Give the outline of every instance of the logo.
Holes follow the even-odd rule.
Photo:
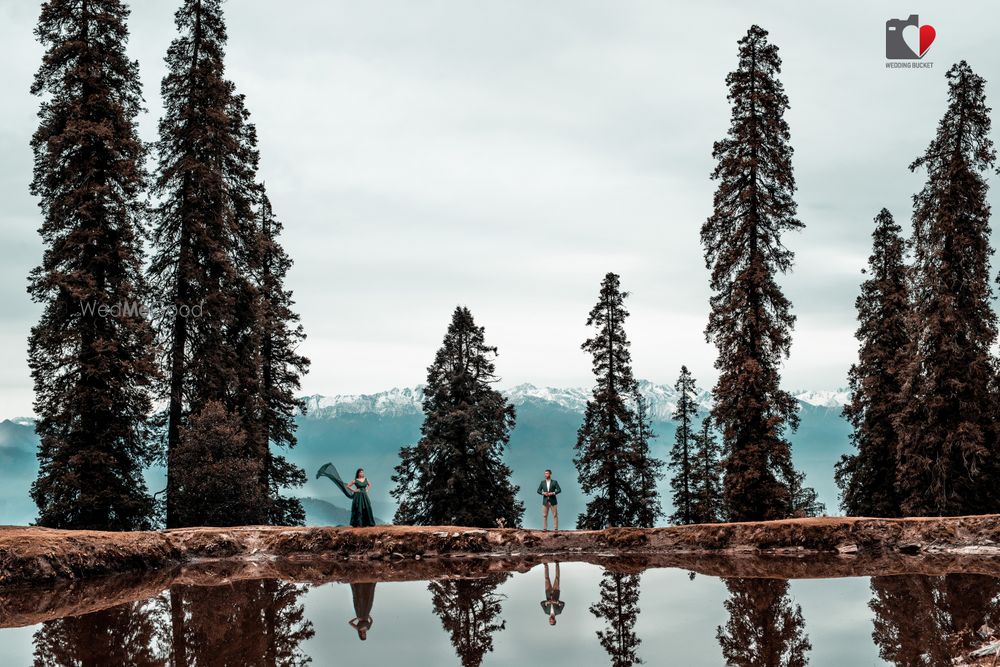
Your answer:
[[[891,60],[917,60],[922,59],[936,38],[936,31],[933,26],[926,24],[920,26],[917,14],[912,14],[906,20],[898,19],[886,20],[885,29],[886,59]]]

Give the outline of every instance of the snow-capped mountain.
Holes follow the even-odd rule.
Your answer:
[[[424,384],[407,388],[395,388],[374,394],[314,395],[306,397],[306,418],[325,419],[354,414],[374,414],[387,417],[417,414],[421,412]],[[501,390],[515,406],[528,404],[547,405],[582,414],[591,395],[591,390],[586,388],[567,388],[539,387],[528,383]],[[640,391],[648,402],[652,418],[657,421],[668,421],[676,407],[677,393],[672,386],[641,380],[639,384]],[[846,389],[792,392],[796,399],[803,403],[819,407],[836,408],[843,406],[849,397]],[[706,410],[712,407],[712,396],[708,390],[702,390],[697,398],[698,408]]]

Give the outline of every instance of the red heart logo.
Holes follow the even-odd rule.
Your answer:
[[[936,36],[936,32],[933,26],[929,25],[921,25],[919,32],[919,57],[923,57],[926,52],[934,41]]]

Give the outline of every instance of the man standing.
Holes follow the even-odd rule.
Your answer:
[[[558,517],[557,496],[561,491],[559,484],[556,480],[552,479],[552,475],[551,470],[544,470],[544,478],[538,486],[537,493],[543,497],[543,530],[548,530],[548,519],[549,511],[551,510],[553,517],[554,530],[558,531]]]

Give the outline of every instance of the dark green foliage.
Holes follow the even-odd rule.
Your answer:
[[[717,637],[720,643],[724,664],[736,667],[805,667],[809,662],[807,653],[812,647],[804,628],[804,620],[799,605],[794,606],[788,595],[788,580],[739,578],[724,580],[731,597],[724,603],[729,616],[727,624],[717,629]]]
[[[660,514],[658,497],[653,486],[648,486],[649,480],[659,476],[662,463],[650,461],[648,438],[634,436],[645,428],[639,425],[635,411],[627,402],[637,394],[637,385],[632,372],[629,345],[624,328],[624,321],[629,315],[623,304],[629,293],[621,291],[619,276],[609,272],[602,282],[599,300],[588,316],[587,325],[595,328],[595,335],[582,343],[582,349],[592,355],[596,381],[591,399],[587,403],[583,423],[578,431],[575,460],[582,492],[593,497],[578,518],[577,528],[599,529],[611,526],[648,525]]]
[[[605,623],[605,628],[596,632],[599,641],[609,655],[611,667],[630,667],[644,662],[637,653],[641,640],[634,631],[639,612],[640,575],[627,573],[606,571],[601,578],[599,601],[590,606],[590,612]]]
[[[486,654],[493,650],[493,634],[506,628],[502,615],[502,602],[506,596],[497,593],[496,589],[512,575],[508,573],[494,573],[481,578],[444,580],[431,582],[428,588],[432,595],[433,611],[440,619],[449,636],[463,667],[480,667]]]
[[[634,525],[641,527],[652,527],[664,514],[660,501],[658,485],[663,477],[664,462],[651,456],[650,441],[658,436],[653,432],[647,400],[637,389],[633,397],[635,413],[635,431],[631,438],[633,474],[636,482],[630,495],[629,515],[633,517]]]
[[[694,523],[709,523],[723,521],[724,515],[722,488],[722,481],[721,447],[717,441],[710,415],[702,420],[700,431],[695,437],[691,478],[694,499],[692,505]]]
[[[995,377],[991,348],[997,337],[997,321],[991,307],[989,211],[986,174],[995,164],[995,151],[990,137],[990,110],[986,105],[983,80],[963,60],[948,71],[948,108],[927,151],[910,165],[911,170],[926,169],[928,182],[914,198],[913,228],[912,345],[900,401],[902,410],[897,419],[899,438],[899,465],[896,482],[904,515],[957,515],[997,512],[1000,490],[995,428],[996,402],[992,387]]]
[[[674,444],[671,450],[668,466],[672,473],[671,483],[674,511],[670,518],[671,523],[686,524],[698,523],[695,510],[696,492],[693,478],[695,465],[694,450],[696,438],[695,423],[697,416],[696,391],[695,380],[686,367],[682,366],[680,375],[674,386],[677,396],[677,405],[672,417],[677,424]]]
[[[870,277],[861,285],[861,293],[856,302],[859,324],[855,335],[860,342],[858,362],[852,365],[849,374],[851,401],[844,407],[843,415],[852,425],[851,441],[857,451],[842,457],[836,468],[836,480],[841,492],[841,507],[850,516],[900,517],[900,502],[896,489],[897,451],[899,444],[894,421],[902,411],[901,392],[909,349],[907,266],[904,262],[904,242],[900,234],[901,229],[888,210],[883,209],[876,217],[872,252],[866,272]]]
[[[811,487],[804,486],[805,474],[800,471],[795,471],[790,487],[790,499],[789,516],[796,517],[812,517],[824,515],[826,511],[825,504],[819,501],[817,492]]]
[[[49,527],[115,530],[140,530],[152,526],[154,507],[141,473],[156,455],[149,445],[146,420],[150,409],[150,386],[155,373],[152,332],[144,310],[147,290],[142,273],[142,224],[145,150],[136,132],[136,118],[143,105],[137,64],[126,56],[128,8],[119,0],[52,0],[43,4],[36,35],[46,50],[30,91],[42,97],[39,127],[31,139],[35,170],[30,192],[38,197],[44,220],[39,231],[46,248],[40,265],[30,273],[28,292],[45,309],[29,337],[28,360],[34,382],[40,471],[30,493],[39,510],[38,523]]]
[[[484,328],[476,325],[468,308],[457,306],[441,347],[428,371],[423,404],[424,418],[420,439],[415,445],[403,447],[392,479],[396,484],[391,494],[400,502],[394,523],[417,525],[453,525],[495,527],[501,522],[508,527],[519,527],[524,509],[517,497],[518,488],[510,482],[511,470],[502,460],[515,422],[515,411],[503,395],[491,385],[496,382],[494,359],[498,349],[485,344]]]
[[[176,469],[177,519],[180,525],[226,526],[254,524],[261,506],[266,500],[258,481],[261,473],[262,462],[244,455],[248,439],[239,416],[230,412],[219,402],[211,401],[196,414],[191,415],[181,430],[180,442],[171,460]]]
[[[781,66],[777,48],[767,41],[767,32],[754,24],[739,42],[739,67],[726,78],[733,115],[727,136],[714,144],[713,157],[718,161],[712,177],[720,182],[714,198],[714,211],[702,227],[701,236],[714,293],[705,337],[719,348],[715,365],[720,375],[714,390],[713,420],[722,433],[725,455],[724,493],[728,516],[733,520],[763,520],[787,517],[794,472],[786,429],[794,430],[798,424],[794,397],[780,388],[779,364],[789,355],[794,315],[775,278],[791,269],[794,254],[783,245],[782,234],[804,228],[797,218],[788,124],[783,117],[789,102],[778,76]]]

